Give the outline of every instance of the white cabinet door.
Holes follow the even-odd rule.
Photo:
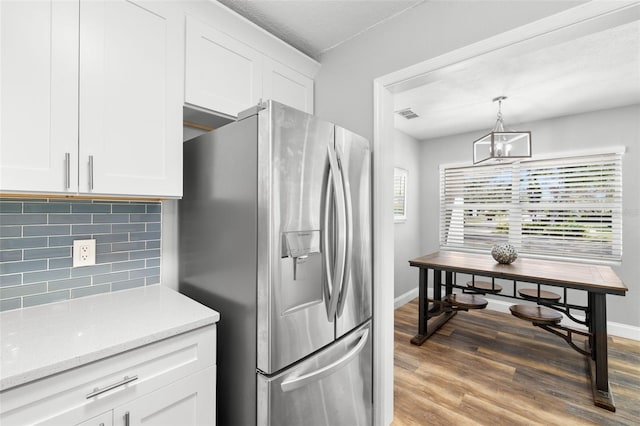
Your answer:
[[[79,149],[79,189],[81,193],[157,196],[180,196],[182,192],[182,75],[181,59],[183,50],[182,17],[174,2],[107,0],[81,2],[80,14]]]
[[[23,191],[77,192],[77,177],[78,111],[77,107],[78,85],[78,2],[40,1],[4,1],[0,2],[0,191]]]
[[[263,98],[277,101],[306,112],[312,114],[313,109],[314,84],[313,80],[282,64],[269,58],[265,58],[264,67],[264,83]]]
[[[216,366],[211,366],[206,369],[175,382],[147,395],[137,399],[114,410],[114,424],[118,426],[169,426],[173,425],[190,426],[215,425],[215,400]]]
[[[186,30],[185,103],[232,116],[236,116],[240,112],[258,103],[262,93],[262,55],[245,44],[191,17],[187,17]]]
[[[77,426],[113,426],[113,412],[112,410],[92,418],[81,423],[76,425]]]

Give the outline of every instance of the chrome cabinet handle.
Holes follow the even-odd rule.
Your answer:
[[[89,189],[92,190],[94,189],[94,159],[93,155],[89,155]]]
[[[65,188],[68,189],[70,188],[70,153],[66,151],[65,156]]]
[[[125,385],[134,381],[138,379],[137,375],[131,377],[125,376],[122,380],[118,382],[107,386],[101,389],[95,387],[93,391],[86,395],[86,399],[89,399],[116,388]]]
[[[127,410],[124,415],[124,420],[125,426],[130,426],[130,414]]]

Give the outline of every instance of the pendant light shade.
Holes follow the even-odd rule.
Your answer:
[[[493,99],[493,102],[498,102],[498,113],[496,123],[492,131],[479,139],[473,142],[473,164],[486,163],[508,162],[514,159],[531,157],[531,131],[511,131],[505,130],[501,110],[501,104],[503,100],[507,99],[506,96],[500,96]]]

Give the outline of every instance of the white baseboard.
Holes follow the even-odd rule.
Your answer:
[[[638,341],[640,341],[640,327],[624,324],[612,322],[607,322],[607,331],[608,335],[620,337]],[[487,309],[505,313],[510,313],[509,306],[513,305],[513,302],[493,299],[488,298],[488,304]],[[395,298],[394,303],[394,310],[416,298],[420,294],[417,287]],[[581,327],[576,327],[575,323],[565,317],[561,324],[577,328]],[[428,294],[432,296],[432,289],[429,289]],[[575,316],[579,319],[584,319],[584,317]]]
[[[418,297],[419,295],[419,288],[417,287],[415,288],[410,290],[394,299],[394,309],[396,309],[405,304]]]

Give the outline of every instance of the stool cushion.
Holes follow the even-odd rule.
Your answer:
[[[541,306],[519,305],[513,305],[509,307],[512,315],[524,320],[536,323],[551,324],[556,324],[560,322],[563,316],[559,312],[552,309]]]
[[[461,294],[452,294],[447,296],[446,300],[454,306],[466,309],[482,309],[486,307],[488,303],[486,299],[478,295],[468,294]]]
[[[524,289],[517,290],[520,296],[526,299],[533,300],[538,300],[538,290],[535,288],[528,288]],[[540,291],[539,299],[547,301],[559,301],[561,298],[561,296],[555,293],[547,291],[541,290]]]
[[[477,289],[483,292],[492,293],[499,293],[502,289],[501,285],[495,284],[492,286],[492,282],[480,281],[469,281],[467,283],[467,287]]]

